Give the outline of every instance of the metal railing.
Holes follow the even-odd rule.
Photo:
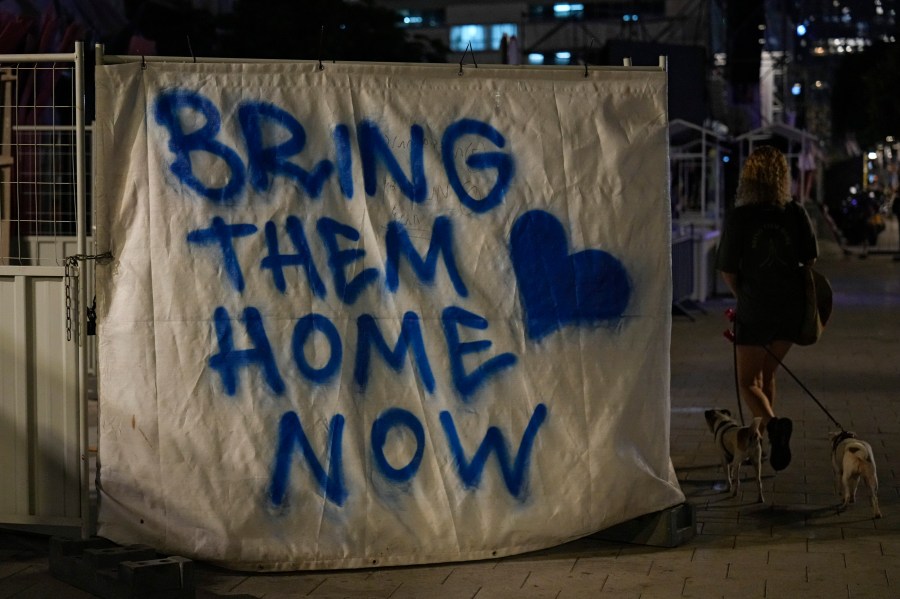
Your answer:
[[[76,238],[80,226],[86,230],[90,228],[87,191],[89,183],[83,163],[90,159],[89,142],[86,138],[81,100],[77,93],[75,64],[60,57],[22,56],[0,58],[0,182],[0,265],[61,266],[66,256],[35,253],[34,238]],[[77,214],[83,215],[83,222],[78,223]],[[79,210],[79,202],[85,203]]]

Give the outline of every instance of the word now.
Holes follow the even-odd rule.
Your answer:
[[[296,412],[291,411],[283,414],[279,424],[277,447],[269,487],[269,499],[277,507],[284,503],[288,490],[294,452],[298,450],[311,471],[315,484],[329,502],[342,506],[350,494],[344,479],[343,448],[344,415],[336,414],[330,421],[328,439],[327,473],[315,453]],[[487,460],[492,453],[496,454],[504,482],[511,495],[521,499],[526,495],[526,478],[535,437],[547,417],[548,411],[544,404],[537,404],[524,432],[514,459],[510,460],[510,451],[503,433],[495,426],[489,427],[480,445],[471,458],[467,457],[451,414],[445,410],[440,413],[439,418],[456,471],[465,488],[476,489],[481,481]],[[373,423],[370,432],[370,449],[375,470],[391,482],[401,484],[409,482],[416,476],[423,458],[425,446],[425,433],[423,425],[413,413],[399,408],[386,409]],[[407,464],[398,467],[391,464],[385,455],[384,449],[389,433],[398,428],[406,429],[415,441],[415,451]]]
[[[169,168],[182,184],[213,203],[234,201],[249,186],[257,192],[268,192],[275,177],[283,177],[293,182],[312,199],[319,198],[327,181],[335,174],[341,194],[349,200],[354,194],[354,166],[350,126],[338,123],[332,130],[333,158],[312,159],[311,168],[304,168],[292,159],[303,153],[307,139],[305,128],[292,114],[272,103],[257,101],[244,101],[234,111],[246,154],[246,163],[237,150],[220,137],[222,126],[221,113],[213,101],[197,91],[176,88],[162,91],[154,101],[155,122],[167,130],[169,137],[168,148],[176,157]],[[455,161],[457,146],[466,136],[477,136],[502,149],[507,144],[504,136],[491,125],[475,119],[460,119],[448,125],[440,139],[440,156],[446,178],[461,203],[474,212],[486,212],[501,204],[510,187],[515,171],[515,163],[511,154],[502,152],[482,152],[469,154],[464,163],[473,170],[496,169],[496,181],[484,197],[474,198],[465,188]],[[391,147],[392,143],[375,122],[363,120],[356,124],[356,139],[365,193],[370,197],[376,195],[379,181],[379,164],[385,168],[405,196],[416,204],[427,199],[429,190],[424,161],[425,138],[424,129],[419,123],[410,126],[409,175],[403,170]],[[192,153],[205,153],[223,162],[231,173],[223,185],[216,187],[193,171]],[[288,140],[268,146],[266,140],[283,139],[286,134]],[[191,125],[198,117],[202,118],[202,126]]]
[[[242,317],[252,348],[235,349],[231,319],[225,307],[218,307],[213,314],[219,351],[209,358],[209,365],[218,372],[226,394],[235,396],[241,371],[251,366],[260,368],[269,389],[278,396],[285,392],[285,386],[259,311],[256,307],[245,307]],[[402,370],[408,354],[412,354],[420,383],[431,394],[435,389],[435,379],[426,350],[419,316],[411,311],[404,314],[400,336],[391,348],[378,327],[378,320],[368,313],[357,317],[357,344],[354,365],[354,380],[363,392],[368,385],[373,349],[396,374]],[[451,305],[442,311],[441,322],[449,360],[453,387],[463,399],[469,398],[493,376],[517,363],[517,357],[511,353],[502,353],[489,358],[470,371],[465,367],[464,358],[468,355],[484,352],[492,346],[491,340],[462,341],[458,330],[462,327],[478,330],[488,329],[488,321],[481,316]],[[312,384],[323,385],[334,379],[341,369],[344,353],[342,340],[337,327],[324,315],[312,313],[297,319],[292,335],[291,352],[295,365],[302,376]],[[329,356],[323,365],[310,364],[303,349],[314,334],[323,335],[329,347]]]

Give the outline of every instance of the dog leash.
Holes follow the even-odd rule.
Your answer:
[[[740,397],[737,361],[736,344],[733,343],[734,337],[733,329],[729,331],[726,331],[726,337],[728,337],[728,333],[730,333],[732,342],[733,354],[733,364],[734,382],[738,411],[742,426],[746,426],[744,419]]]
[[[726,317],[732,325],[731,329],[724,331],[725,338],[732,342],[733,354],[733,363],[734,385],[737,404],[737,411],[740,417],[741,425],[745,427],[745,424],[740,396],[740,389],[738,375],[737,356],[735,338],[735,325],[736,313],[733,308],[728,308],[725,312]]]
[[[841,430],[841,434],[845,436],[848,432],[831,414],[827,409],[791,370],[784,364],[782,360],[771,351],[768,346],[763,345],[763,347],[769,355],[773,357],[776,361],[813,400],[833,423]],[[728,329],[724,333],[725,338],[732,342],[734,353],[735,384],[738,395],[738,404],[742,422],[743,424],[743,413],[742,415],[739,393],[739,389],[737,377],[737,364],[734,325],[736,318],[736,314],[734,308],[728,308],[725,312],[726,317],[732,324],[732,329]]]

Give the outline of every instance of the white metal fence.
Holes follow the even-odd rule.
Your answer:
[[[85,162],[88,148],[84,124],[83,49],[80,42],[72,54],[0,55],[0,524],[81,527],[83,535],[89,531],[87,384],[88,341],[83,330],[88,274],[82,260],[67,263],[67,257],[87,254],[88,204]]]

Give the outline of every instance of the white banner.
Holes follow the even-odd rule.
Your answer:
[[[97,201],[100,248],[114,253],[115,264],[98,269],[100,364],[100,535],[122,543],[148,543],[159,550],[251,570],[346,568],[488,558],[549,547],[685,501],[669,460],[670,218],[667,183],[666,75],[663,71],[527,69],[441,66],[302,64],[146,64],[97,68]]]

